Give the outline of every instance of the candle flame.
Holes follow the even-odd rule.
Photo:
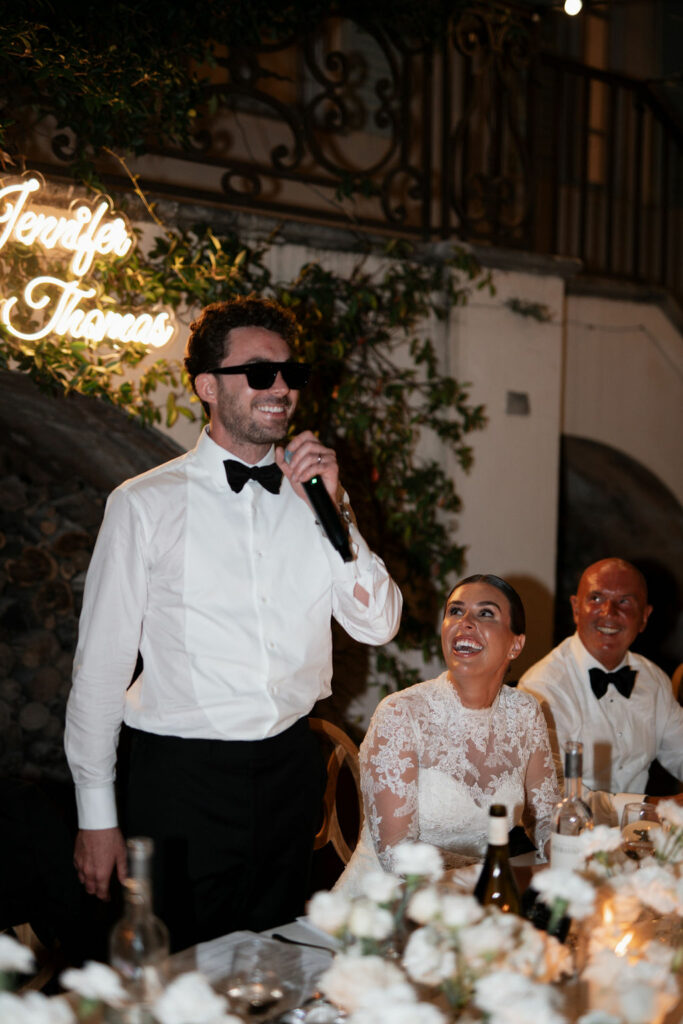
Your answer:
[[[633,937],[633,932],[631,931],[626,933],[616,946],[614,951],[616,955],[621,957],[624,956]]]

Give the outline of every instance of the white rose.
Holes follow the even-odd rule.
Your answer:
[[[330,1001],[348,1012],[352,1012],[361,1006],[370,992],[377,989],[382,990],[395,985],[403,985],[410,991],[403,974],[395,964],[378,956],[342,955],[337,956],[330,968],[321,975],[318,984],[319,988]]]
[[[495,971],[477,980],[475,987],[474,1003],[487,1014],[490,1024],[526,1024],[530,1021],[543,1021],[543,1024],[567,1024],[566,1018],[556,1012],[553,1005],[556,994],[550,986],[540,985],[523,976],[511,971]]]
[[[22,997],[6,992],[0,992],[0,1023],[5,1024],[77,1024],[76,1018],[70,1007],[62,1001],[49,998],[40,992],[29,991]]]
[[[409,875],[427,877],[436,882],[443,873],[443,863],[441,855],[436,848],[428,844],[420,842],[405,842],[400,844],[393,849],[393,866],[396,873],[405,876]]]
[[[431,985],[438,985],[446,979],[454,974],[456,969],[456,962],[453,950],[438,943],[434,934],[427,928],[420,928],[411,935],[406,947],[402,960],[403,965],[411,979],[422,984]]]
[[[562,900],[567,902],[567,914],[577,920],[583,919],[593,912],[595,901],[595,891],[593,886],[583,878],[571,871],[554,869],[545,869],[533,875],[532,885],[544,903],[551,907],[556,900]]]
[[[679,994],[676,981],[666,963],[654,963],[645,959],[630,963],[628,957],[619,957],[612,950],[602,949],[593,955],[581,975],[590,985],[591,1000],[595,1006],[615,1015],[628,1024],[642,1024],[646,1021],[662,1019],[675,1003]]]
[[[321,891],[315,894],[307,904],[307,913],[312,925],[329,934],[335,935],[344,929],[347,923],[351,908],[351,902],[340,893]]]
[[[364,938],[382,941],[390,936],[394,928],[394,920],[392,914],[384,908],[379,907],[370,900],[359,899],[352,905],[347,924],[349,932],[357,938]]]
[[[683,841],[681,841],[679,833],[662,828],[650,831],[650,836],[656,853],[661,860],[672,864],[683,861]]]
[[[614,880],[620,898],[627,897],[640,902],[662,914],[673,913],[683,914],[683,895],[679,880],[666,869],[654,862],[650,862],[635,873]]]
[[[579,836],[579,847],[580,855],[586,860],[595,853],[613,851],[620,848],[622,841],[622,836],[620,828],[613,828],[603,825],[598,825],[591,829],[585,829]]]
[[[501,914],[497,916],[487,916],[478,923],[472,926],[463,928],[459,934],[459,947],[468,964],[478,969],[508,952],[514,948],[514,939],[509,929],[500,926],[502,918],[513,916]]]
[[[660,818],[668,822],[673,826],[677,828],[683,829],[683,807],[673,800],[660,801],[657,805],[657,813]]]
[[[60,982],[65,989],[74,991],[86,999],[99,1000],[111,1005],[117,1005],[126,1000],[126,993],[120,977],[116,971],[106,965],[92,961],[87,961],[82,969],[71,968],[63,972],[60,977]]]
[[[482,919],[485,913],[484,909],[472,895],[448,894],[442,898],[442,918],[445,925],[449,928],[458,928],[476,923]]]
[[[394,875],[381,871],[373,871],[368,873],[362,878],[361,887],[362,893],[374,902],[383,904],[392,902],[400,895],[403,881]]]
[[[368,999],[367,1004],[355,1011],[348,1019],[347,1024],[446,1024],[446,1019],[437,1008],[428,1004],[415,1002],[414,995],[412,1001],[408,1000],[394,989],[380,993],[374,993]]]
[[[406,910],[406,914],[409,919],[417,923],[422,925],[427,923],[441,914],[441,898],[436,888],[432,886],[428,886],[416,891],[412,896],[409,902]]]
[[[0,934],[0,971],[8,971],[24,973],[30,973],[35,967],[34,955],[29,948],[23,945],[9,935]]]
[[[191,972],[180,975],[172,981],[164,992],[154,1003],[154,1015],[160,1024],[213,1024],[226,1024],[231,1021],[238,1022],[239,1018],[223,1014],[227,1007],[227,999],[214,991],[205,977],[200,972]]]

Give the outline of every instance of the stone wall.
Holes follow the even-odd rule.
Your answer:
[[[43,394],[21,374],[0,373],[0,712],[0,775],[63,782],[69,778],[63,751],[64,712],[69,689],[85,575],[109,491],[126,478],[177,455],[180,451],[172,441],[127,419],[125,415],[103,403],[75,395],[65,398]]]

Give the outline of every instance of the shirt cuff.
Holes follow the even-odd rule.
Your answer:
[[[113,785],[98,787],[76,787],[75,791],[79,828],[83,830],[96,830],[117,827],[118,823],[115,794]]]

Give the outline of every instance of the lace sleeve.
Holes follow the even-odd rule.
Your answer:
[[[374,847],[385,870],[392,868],[392,848],[403,841],[418,838],[418,811],[417,788],[419,768],[418,734],[405,702],[399,695],[392,695],[381,703],[376,710],[360,750],[361,780],[365,815]]]
[[[548,859],[553,810],[560,797],[556,774],[548,734],[547,726],[540,707],[536,705],[531,726],[531,752],[527,765],[525,780],[526,801],[524,820],[525,825],[531,833],[539,853]]]

